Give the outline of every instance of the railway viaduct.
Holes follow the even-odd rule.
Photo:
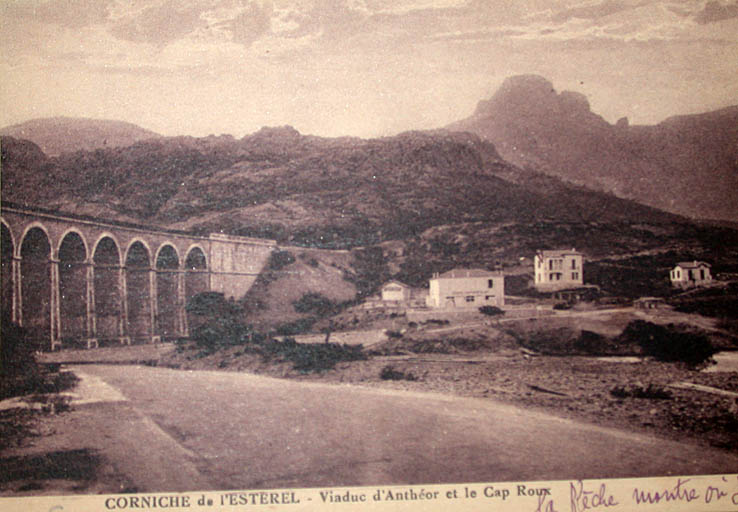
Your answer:
[[[2,238],[1,242],[2,264],[1,281],[3,314],[10,313],[14,322],[23,326],[31,339],[41,348],[54,350],[67,343],[82,343],[93,348],[101,342],[154,342],[189,335],[185,305],[190,297],[204,291],[222,292],[225,296],[239,298],[250,288],[276,246],[275,241],[218,234],[203,236],[20,206],[4,202],[1,208]]]

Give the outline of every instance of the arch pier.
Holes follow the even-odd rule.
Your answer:
[[[189,336],[185,307],[187,300],[198,293],[209,291],[221,292],[227,297],[240,298],[249,290],[276,245],[275,241],[218,234],[199,236],[184,232],[98,219],[4,202],[1,207],[2,239],[0,247],[2,254],[0,273],[2,313],[25,328],[29,340],[40,349],[52,349],[80,344],[89,348],[102,344],[155,342]]]

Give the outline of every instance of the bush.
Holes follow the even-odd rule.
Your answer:
[[[651,383],[646,387],[639,383],[634,383],[636,384],[621,386],[616,386],[610,390],[611,395],[617,398],[632,398],[655,399],[667,400],[673,398],[673,394],[668,390],[660,386],[655,385]]]
[[[339,362],[348,361],[363,360],[367,358],[360,345],[342,345],[334,343],[304,344],[297,343],[293,338],[288,338],[283,341],[264,342],[261,347],[262,354],[266,359],[276,358],[293,363],[293,368],[303,373],[318,372],[331,369]]]
[[[683,362],[691,366],[697,366],[709,360],[716,351],[707,337],[703,334],[672,325],[666,326],[657,325],[643,320],[635,320],[628,324],[619,338],[622,342],[629,343],[634,342],[640,346],[644,354],[661,361],[672,362]]]
[[[485,315],[492,316],[504,315],[504,311],[498,307],[485,305],[487,306],[483,306],[479,307],[479,312]]]
[[[250,325],[243,324],[243,308],[233,300],[227,300],[222,293],[212,292],[204,292],[191,297],[186,306],[186,310],[193,318],[191,332],[191,337],[195,344],[207,353],[213,352],[221,348],[253,342],[258,335]]]
[[[553,306],[554,311],[555,310],[568,310],[572,308],[572,304],[566,303],[561,302],[563,303],[558,303]]]
[[[268,265],[269,270],[280,270],[285,267],[295,262],[295,258],[293,254],[286,250],[278,250],[271,253]]]
[[[26,332],[23,328],[10,321],[7,314],[3,311],[0,335],[0,399],[12,396],[25,394],[33,391],[42,384],[43,379],[40,368],[36,362],[32,346],[28,343]]]
[[[402,338],[403,336],[403,334],[401,332],[392,330],[388,330],[387,329],[386,334],[389,338],[396,338],[394,339]]]
[[[275,332],[279,335],[286,336],[291,336],[299,334],[303,334],[309,332],[318,319],[311,317],[307,318],[302,318],[294,321],[281,324],[275,328]]]
[[[405,373],[405,372],[395,370],[393,366],[388,365],[388,366],[383,367],[380,373],[380,378],[383,380],[399,380],[418,381],[417,377],[413,374],[409,372]]]
[[[300,313],[308,313],[323,317],[335,312],[336,307],[335,303],[330,299],[319,293],[313,292],[309,292],[304,294],[301,298],[293,302],[294,310]]]

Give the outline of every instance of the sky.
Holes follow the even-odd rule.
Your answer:
[[[124,120],[167,136],[229,134],[240,137],[264,126],[291,125],[305,135],[374,137],[391,135],[407,130],[437,128],[472,115],[478,101],[491,97],[507,76],[536,73],[549,79],[557,91],[570,90],[586,95],[593,111],[612,123],[627,116],[632,124],[655,124],[672,115],[698,113],[738,104],[738,0],[127,0],[0,0],[0,127],[42,117],[61,116]]]

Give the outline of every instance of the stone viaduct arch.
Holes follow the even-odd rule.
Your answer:
[[[2,312],[27,329],[30,339],[43,349],[81,342],[92,348],[102,342],[153,342],[189,335],[184,305],[191,296],[204,291],[218,291],[229,297],[241,297],[250,288],[276,245],[274,241],[218,234],[202,236],[126,223],[108,221],[3,202],[1,210],[0,223],[2,230],[1,253]]]

